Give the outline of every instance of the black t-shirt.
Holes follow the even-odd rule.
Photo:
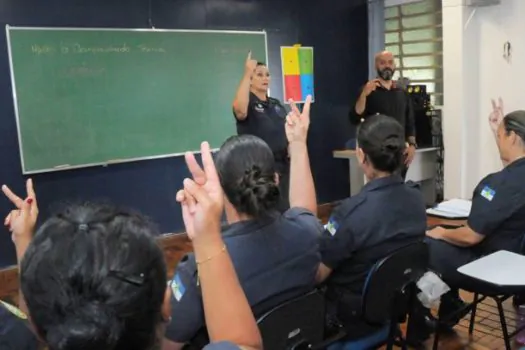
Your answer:
[[[362,118],[377,114],[383,114],[395,118],[405,129],[405,136],[408,140],[409,137],[415,137],[415,118],[411,98],[405,90],[392,86],[389,90],[381,86],[372,91],[366,100],[366,104],[364,112],[360,115],[357,115],[354,108],[351,109],[350,114],[350,119],[354,124],[358,124]]]
[[[285,131],[285,124],[287,113],[285,107],[281,104],[279,100],[270,97],[265,101],[260,100],[255,94],[250,93],[249,105],[246,119],[239,121],[237,118],[237,132],[239,135],[248,134],[254,135],[264,140],[270,147],[274,153],[284,157],[287,153],[287,148],[288,144]]]
[[[481,254],[488,254],[500,250],[506,250],[518,252],[525,236],[525,158],[514,161],[499,172],[489,175],[482,180],[474,190],[472,201],[472,208],[468,220],[469,227],[477,233],[485,236],[484,240],[474,248]]]
[[[373,180],[365,185],[360,193],[343,201],[331,216],[322,237],[320,245],[322,262],[333,270],[327,282],[329,292],[359,294],[361,295],[367,275],[375,263],[386,256],[392,251],[413,242],[424,239],[426,227],[426,209],[424,199],[417,185],[413,183],[405,183],[399,175],[392,176]]]
[[[318,240],[323,228],[318,219],[310,212],[301,208],[292,208],[283,213],[264,220],[241,221],[227,227],[223,232],[223,237],[241,285],[254,312],[264,306],[260,311],[265,312],[285,301],[311,291],[315,286],[315,277],[320,261]],[[194,254],[187,254],[179,264],[171,285],[172,289],[172,322],[167,326],[166,337],[175,342],[182,343],[189,342],[205,325],[204,313],[200,288],[197,283],[197,269]]]

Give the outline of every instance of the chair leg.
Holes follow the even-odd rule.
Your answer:
[[[477,300],[479,295],[476,293],[474,294],[473,305],[471,311],[469,327],[469,335],[472,335],[473,333],[474,328],[475,324],[475,319],[477,308],[477,304],[478,304]]]
[[[496,297],[492,299],[494,299],[498,307],[498,309],[500,320],[501,323],[503,336],[506,350],[511,350],[510,338],[509,337],[503,306],[503,302],[500,298]]]
[[[438,315],[436,329],[435,327],[434,334],[433,346],[432,348],[433,350],[437,350],[438,348],[440,331],[441,325],[439,317],[441,306],[442,308],[442,303],[440,303],[438,310]]]
[[[401,350],[408,350],[407,342],[406,341],[403,336],[402,332],[399,328],[397,331],[397,336],[399,340]]]
[[[386,350],[393,350],[394,345],[398,332],[398,326],[396,322],[392,319],[389,326],[389,332],[387,341],[387,345]]]
[[[439,335],[440,333],[439,326],[438,326],[434,334],[434,338],[432,350],[436,350],[438,349],[439,341]]]

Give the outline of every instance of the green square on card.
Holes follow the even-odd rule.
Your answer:
[[[299,60],[300,74],[313,74],[313,48],[299,48],[298,52],[299,54]]]

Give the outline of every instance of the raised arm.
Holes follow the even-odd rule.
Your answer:
[[[290,186],[289,199],[291,207],[299,207],[307,209],[316,215],[317,211],[317,204],[315,188],[310,166],[307,145],[307,137],[310,120],[310,116],[311,96],[308,96],[301,113],[292,99],[290,100],[291,112],[288,114],[285,126],[286,133],[289,144],[290,164]]]
[[[234,100],[232,104],[234,114],[237,119],[241,121],[246,119],[248,112],[249,101],[250,87],[250,83],[251,77],[257,65],[257,61],[252,59],[250,51],[245,62],[245,68],[243,76],[239,84]]]
[[[186,162],[194,180],[184,179],[184,189],[177,193],[177,201],[181,202],[183,218],[188,236],[192,239],[198,270],[198,279],[201,289],[207,329],[211,342],[227,341],[251,349],[262,349],[262,341],[252,312],[245,295],[240,285],[233,265],[221,235],[220,228],[220,221],[223,210],[223,194],[208,143],[203,143],[201,147],[203,163],[203,169],[199,166],[192,153],[186,154]]]
[[[504,118],[504,107],[502,98],[500,97],[497,102],[493,99],[491,100],[492,106],[492,110],[490,114],[489,115],[489,125],[496,141],[497,141],[497,135],[498,129]],[[505,161],[501,161],[504,167],[507,165]]]
[[[367,99],[371,92],[375,90],[380,84],[378,79],[373,79],[365,84],[356,102],[355,107],[354,109],[357,116],[358,117],[362,117],[366,110],[366,107]]]
[[[5,195],[13,204],[16,208],[9,213],[4,220],[4,224],[12,234],[11,237],[15,246],[19,273],[22,260],[28,247],[31,243],[38,216],[38,208],[32,180],[28,179],[26,182],[26,197],[22,199],[14,193],[5,185],[2,186],[2,190]],[[19,291],[19,307],[24,313],[29,314],[21,289]]]

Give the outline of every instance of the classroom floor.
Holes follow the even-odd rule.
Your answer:
[[[476,322],[472,339],[468,333],[470,314],[465,317],[454,329],[456,333],[448,334],[441,334],[440,337],[439,349],[445,350],[457,350],[461,349],[478,350],[496,350],[505,349],[504,345],[499,317],[496,304],[491,300],[485,299],[478,307],[476,315]],[[506,300],[505,307],[504,306],[509,332],[512,332],[515,328],[517,315],[512,304],[512,299]],[[466,301],[472,301],[472,294],[464,292],[461,297]],[[425,344],[427,349],[432,349],[433,343],[433,338],[430,338]],[[513,349],[518,349],[521,347],[515,344]]]

